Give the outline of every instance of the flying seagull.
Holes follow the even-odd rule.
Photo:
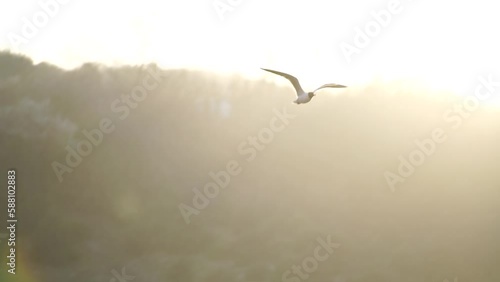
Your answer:
[[[297,99],[293,103],[300,104],[308,103],[315,95],[314,93],[319,90],[325,88],[345,88],[346,86],[338,84],[332,83],[325,84],[315,90],[311,92],[306,93],[302,88],[297,78],[289,74],[288,74],[281,72],[263,68],[260,69],[282,76],[289,80],[292,84],[296,91],[297,97]]]

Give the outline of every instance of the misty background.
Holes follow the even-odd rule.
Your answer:
[[[500,50],[498,9],[492,1],[370,0],[337,1],[263,0],[129,1],[26,0],[0,2],[0,180],[6,188],[7,170],[16,168],[17,208],[16,276],[7,273],[7,189],[0,189],[0,282],[161,282],[165,281],[200,282],[232,281],[247,282],[436,282],[499,281],[500,141]],[[220,173],[235,161],[241,170],[205,207],[186,217],[180,207],[194,206],[195,193],[213,182],[211,173]],[[306,105],[295,105],[293,87],[283,78],[259,69],[268,68],[296,75],[307,92],[327,82],[348,85],[346,89],[323,89]],[[387,174],[400,175],[401,162],[420,152],[416,142],[430,139],[439,128],[446,138],[407,175],[388,182]],[[288,272],[313,257],[320,238],[340,245],[305,279]],[[89,140],[85,133],[104,127],[113,128],[72,168],[67,162],[68,154]],[[126,99],[139,86],[149,89],[139,102]],[[291,116],[280,130],[271,130],[270,124],[280,116]],[[492,96],[473,103],[477,89]],[[490,81],[491,90],[485,87],[480,78]]]
[[[450,93],[437,94],[410,83],[374,81],[368,85],[351,87],[342,92],[324,91],[306,105],[292,105],[292,88],[261,80],[178,69],[163,70],[162,83],[123,120],[109,108],[112,102],[135,87],[154,65],[140,65],[117,68],[91,63],[66,71],[48,63],[35,64],[25,56],[2,52],[0,58],[1,172],[13,167],[17,170],[18,256],[17,274],[14,278],[2,270],[1,281],[111,281],[113,269],[135,276],[134,281],[281,281],[283,272],[312,254],[317,238],[329,236],[341,246],[310,275],[309,281],[442,281],[456,277],[461,281],[496,281],[499,277],[499,214],[500,110],[484,102],[456,131],[443,121],[443,113],[464,98]],[[393,193],[384,178],[384,171],[397,171],[399,155],[407,156],[415,147],[414,140],[428,138],[435,127],[444,128],[449,138]],[[55,161],[64,163],[67,145],[74,146],[83,139],[82,129],[95,129],[103,117],[109,117],[116,127],[76,168],[59,182],[51,164]],[[237,160],[243,169],[199,215],[192,215],[190,224],[186,224],[179,209],[181,203],[192,205],[193,188],[202,189],[211,179],[208,173],[224,170],[229,160]],[[295,116],[284,131],[275,133],[273,140],[249,162],[237,151],[240,144],[270,124],[275,109]],[[6,193],[1,193],[0,202],[6,203]],[[0,219],[5,222],[7,213],[1,212]],[[2,255],[7,253],[2,241]]]

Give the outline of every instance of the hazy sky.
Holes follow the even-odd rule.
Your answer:
[[[431,86],[459,91],[468,91],[477,81],[477,74],[498,73],[500,42],[497,29],[500,25],[500,18],[494,2],[484,0],[459,2],[455,1],[405,0],[348,1],[304,0],[215,0],[162,1],[152,0],[130,1],[64,0],[50,0],[28,1],[0,1],[0,49],[9,49],[31,56],[36,62],[46,61],[69,69],[88,61],[95,61],[107,64],[134,64],[155,61],[164,67],[188,67],[240,73],[255,77],[270,77],[258,68],[263,67],[276,69],[294,74],[301,78],[305,87],[314,87],[327,81],[351,85],[357,85],[376,79],[386,80],[399,79],[419,80]],[[367,41],[359,31],[366,35],[368,29]]]

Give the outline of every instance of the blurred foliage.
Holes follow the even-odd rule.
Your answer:
[[[111,108],[112,102],[131,92],[156,66],[152,64],[114,68],[89,63],[72,70],[63,70],[47,63],[35,64],[28,58],[3,51],[0,55],[0,155],[2,175],[10,168],[17,169],[18,257],[18,274],[15,279],[5,273],[5,245],[3,241],[1,281],[111,281],[113,268],[119,272],[123,267],[139,281],[281,281],[283,272],[312,254],[318,237],[330,236],[342,246],[310,276],[309,281],[356,282],[408,281],[442,281],[446,278],[459,277],[459,281],[497,281],[500,277],[499,214],[500,114],[497,109],[484,106],[455,132],[443,121],[442,114],[461,99],[450,94],[439,95],[431,91],[403,83],[376,84],[322,93],[306,105],[293,105],[292,87],[279,87],[268,81],[252,81],[236,75],[226,76],[194,70],[163,70],[162,82],[122,120]],[[449,139],[392,194],[382,175],[387,170],[397,171],[399,155],[407,156],[415,147],[413,140],[427,138],[435,127],[445,127]],[[184,221],[178,207],[180,203],[192,205],[193,187],[201,189],[211,180],[208,173],[224,170],[229,160],[237,160],[244,170],[198,215],[192,216],[189,226]],[[96,129],[103,118],[111,119],[115,128],[76,168],[59,182],[51,166],[54,161],[65,163],[66,146],[74,147],[86,138],[81,131]],[[282,111],[284,107],[296,116],[283,132],[276,132],[272,140],[250,163],[238,151],[238,146],[267,126],[274,115],[273,108]],[[6,211],[1,211],[0,220],[5,223]],[[6,193],[1,193],[0,202],[6,203]]]

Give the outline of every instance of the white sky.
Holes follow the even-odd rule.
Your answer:
[[[26,42],[14,48],[9,38],[13,33],[23,37],[24,17],[33,22],[34,15],[43,11],[40,4],[57,0],[21,1],[1,0],[0,8],[0,49],[10,49],[31,56],[36,62],[47,61],[65,68],[72,68],[91,60],[111,65],[148,63],[154,60],[164,67],[185,67],[239,73],[253,77],[270,77],[258,68],[265,67],[290,73],[299,77],[306,88],[329,82],[354,85],[377,79],[385,80],[402,79],[416,80],[438,88],[459,91],[469,90],[476,83],[478,74],[500,73],[500,36],[498,31],[500,20],[495,2],[485,0],[461,1],[400,0],[400,13],[393,14],[390,23],[363,48],[348,62],[340,47],[342,41],[354,46],[355,28],[363,29],[374,19],[371,13],[386,9],[391,0],[353,1],[303,0],[217,0],[221,3],[236,3],[234,9],[225,13],[222,21],[213,6],[214,0],[161,1],[155,0],[127,1],[67,0],[67,4],[59,4],[59,10]]]

